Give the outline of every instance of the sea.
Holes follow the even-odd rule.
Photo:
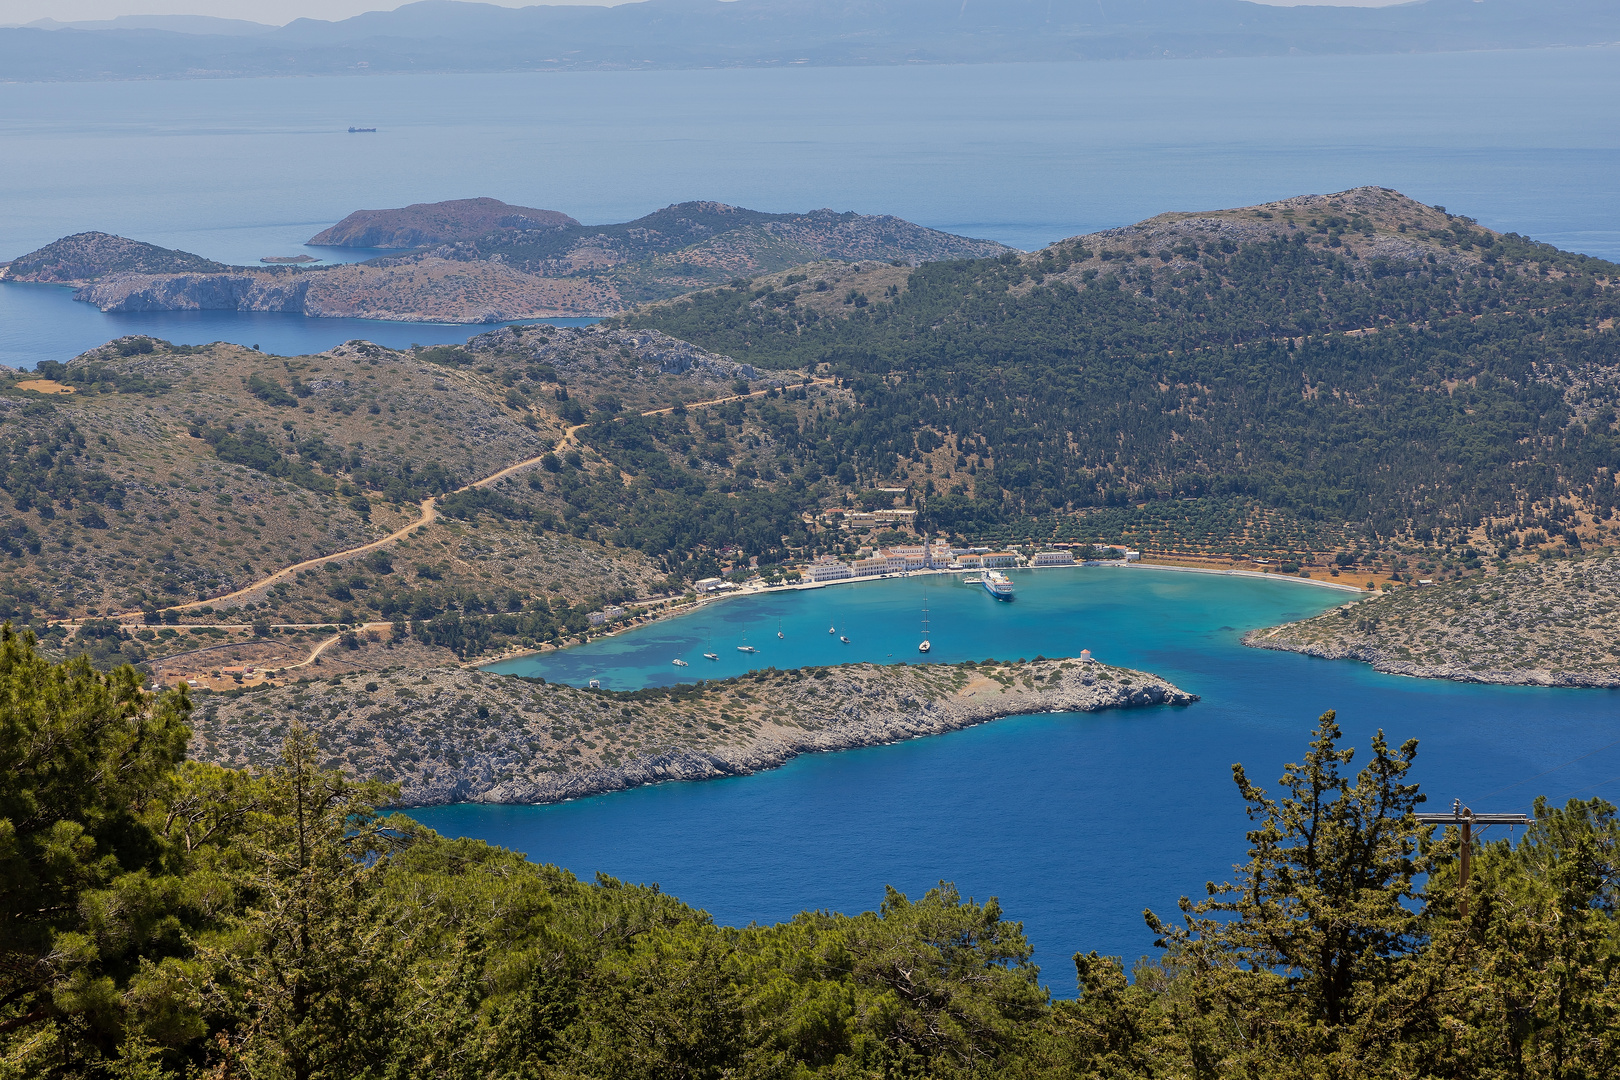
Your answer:
[[[1620,260],[1620,47],[1392,56],[1251,58],[1012,65],[871,67],[0,84],[0,260],[17,257],[71,232],[99,229],[237,264],[305,253],[333,262],[377,253],[305,248],[305,241],[353,210],[484,195],[568,213],[589,224],[625,221],[680,200],[714,200],[773,212],[829,208],[889,215],[1026,249],[1171,210],[1222,208],[1373,183],[1572,250]],[[30,368],[41,359],[63,360],[118,334],[150,333],[188,344],[222,339],[281,353],[307,352],[359,336],[391,345],[457,342],[484,328],[203,312],[104,315],[59,288],[0,284],[0,363]]]
[[[564,211],[589,224],[628,220],[676,201],[713,200],[774,212],[829,207],[897,217],[1026,249],[1171,210],[1221,208],[1372,183],[1573,250],[1620,261],[1620,47],[1508,52],[1101,63],[0,84],[0,260],[93,228],[240,264],[305,253],[333,262],[376,254],[305,248],[307,239],[353,210],[476,196]],[[1532,796],[1614,795],[1620,786],[1620,696],[1613,692],[1472,686],[1378,675],[1362,665],[1244,649],[1242,631],[1326,609],[1345,595],[1305,584],[1139,570],[1029,571],[1011,605],[939,578],[875,582],[737,599],[583,648],[522,661],[522,671],[624,688],[668,682],[686,657],[689,677],[845,660],[914,661],[926,588],[936,660],[1070,654],[1085,646],[1106,661],[1149,668],[1202,697],[1189,708],[1017,717],[942,737],[798,759],[773,772],[701,784],[669,784],[543,808],[459,806],[417,812],[446,833],[478,836],[577,871],[657,883],[730,925],[783,919],[804,908],[870,909],[888,884],[915,896],[943,880],[1023,921],[1054,993],[1073,993],[1072,952],[1094,950],[1131,959],[1154,952],[1140,910],[1168,915],[1243,858],[1246,821],[1229,772],[1240,761],[1264,784],[1301,756],[1316,716],[1337,708],[1349,741],[1363,748],[1375,730],[1422,741],[1416,771],[1436,806],[1460,797],[1478,809],[1525,810]],[[460,341],[487,328],[216,312],[104,315],[58,287],[0,283],[0,363],[28,368],[133,332],[194,344],[221,339],[289,355],[360,337],[396,346]]]
[[[1453,800],[1494,812],[1528,811],[1538,793],[1555,800],[1620,795],[1620,691],[1484,686],[1377,674],[1366,665],[1244,647],[1243,631],[1321,613],[1356,595],[1298,581],[1114,566],[1012,571],[1017,598],[1003,603],[954,576],[924,575],[736,597],[581,647],[495,664],[490,670],[620,690],[736,675],[753,668],[918,661],[924,608],[929,616],[930,662],[1072,656],[1087,648],[1101,661],[1153,672],[1201,698],[1190,706],[1014,717],[939,736],[850,751],[804,755],[773,771],[700,783],[673,782],[543,807],[462,805],[414,810],[411,816],[446,834],[478,837],[577,872],[653,883],[729,925],[776,922],[803,910],[861,911],[877,907],[889,885],[915,898],[945,880],[980,901],[993,896],[1030,937],[1047,984],[1059,996],[1076,992],[1071,955],[1092,950],[1133,961],[1156,950],[1141,914],[1147,907],[1174,922],[1180,897],[1200,898],[1245,858],[1248,822],[1230,770],[1237,763],[1273,795],[1286,763],[1301,760],[1320,714],[1333,709],[1360,766],[1380,729],[1393,745],[1419,740],[1415,776],[1437,810]]]

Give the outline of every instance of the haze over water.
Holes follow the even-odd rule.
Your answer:
[[[1482,798],[1494,812],[1527,809],[1533,796],[1614,795],[1620,784],[1593,787],[1620,776],[1620,747],[1613,747],[1532,783],[1519,782],[1620,738],[1620,692],[1477,686],[1379,675],[1364,665],[1244,648],[1242,631],[1323,611],[1353,595],[1289,582],[1135,569],[1091,568],[1015,573],[1018,599],[1006,605],[949,577],[916,577],[734,599],[580,648],[494,666],[581,686],[593,676],[618,689],[737,674],[751,667],[915,661],[924,598],[931,612],[932,662],[1094,653],[1106,662],[1153,671],[1203,699],[1189,707],[1025,716],[890,746],[799,757],[780,769],[722,781],[665,784],[547,807],[456,806],[413,811],[413,816],[448,834],[476,836],[589,876],[596,872],[659,885],[728,924],[777,921],[808,907],[860,912],[880,904],[886,883],[916,896],[943,878],[981,899],[994,894],[1031,935],[1046,980],[1057,993],[1073,994],[1072,952],[1092,949],[1133,959],[1154,950],[1140,913],[1147,906],[1169,918],[1180,895],[1201,896],[1205,880],[1224,880],[1244,854],[1247,823],[1229,771],[1236,761],[1270,791],[1286,762],[1300,760],[1316,717],[1333,708],[1363,762],[1370,734],[1382,726],[1392,742],[1421,739],[1416,776],[1434,804]],[[745,636],[756,657],[736,651]],[[844,647],[829,626],[853,639]]]
[[[897,215],[926,225],[1032,249],[1062,237],[1133,222],[1166,210],[1235,206],[1374,183],[1573,250],[1620,259],[1620,47],[1496,53],[1019,65],[831,68],[0,85],[0,205],[0,258],[12,258],[68,233],[97,228],[239,264],[301,252],[304,240],[352,210],[481,195],[568,212],[588,224],[627,220],[673,202],[707,198],[774,212],[822,207]],[[461,340],[479,328],[301,325],[224,317],[110,316],[7,286],[0,318],[0,363],[63,359],[116,334],[152,331],[186,342],[223,338],[287,353],[323,347],[360,334],[391,343]],[[347,134],[348,126],[378,126],[377,134]]]

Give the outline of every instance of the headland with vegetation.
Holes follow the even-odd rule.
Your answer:
[[[197,757],[233,767],[266,767],[274,762],[289,725],[302,724],[318,738],[328,766],[399,784],[401,805],[477,802],[532,804],[552,802],[665,781],[710,779],[771,769],[802,753],[877,745],[937,734],[1017,714],[1190,704],[1196,697],[1148,673],[1110,666],[1087,659],[946,664],[850,665],[780,671],[769,669],[734,678],[626,691],[579,688],[461,668],[396,668],[374,677],[355,673],[207,701],[194,717]]]
[[[1313,618],[1248,633],[1243,641],[1254,647],[1292,651],[1325,658],[1360,660],[1386,673],[1484,683],[1578,687],[1620,688],[1620,558],[1555,558],[1504,566],[1488,577],[1392,591],[1339,607]]]

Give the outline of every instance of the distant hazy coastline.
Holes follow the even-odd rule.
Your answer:
[[[0,73],[19,81],[232,77],[236,76],[736,67],[850,66],[1471,51],[1599,44],[1620,40],[1620,12],[1601,0],[1574,0],[1553,10],[1537,0],[1494,0],[1489,4],[1426,0],[1382,8],[1271,6],[1232,0],[1114,5],[1021,0],[969,5],[950,0],[843,5],[830,1],[785,5],[766,0],[698,3],[652,0],[615,7],[533,6],[515,9],[473,4],[419,3],[335,22],[301,19],[281,28],[205,19],[86,23],[66,28],[50,19],[32,27],[0,29]]]

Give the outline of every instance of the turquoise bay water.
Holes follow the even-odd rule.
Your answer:
[[[1375,183],[1577,251],[1620,259],[1620,47],[1492,53],[1004,65],[164,81],[0,86],[0,250],[9,259],[71,232],[97,228],[239,264],[299,252],[306,239],[352,210],[482,195],[564,211],[589,224],[628,220],[673,202],[707,198],[774,212],[822,207],[889,215],[1026,249],[1170,210],[1236,206]],[[0,285],[0,363],[69,358],[85,346],[91,315],[74,318],[43,294]],[[462,340],[469,332],[371,323],[349,329],[318,319],[305,336],[322,348],[358,334],[388,341]],[[208,332],[247,345],[269,333],[257,316],[215,320]],[[162,332],[132,315],[121,332]],[[379,127],[376,135],[348,135],[349,125]]]
[[[1246,821],[1229,775],[1235,761],[1269,788],[1286,761],[1299,759],[1316,716],[1336,708],[1348,739],[1361,746],[1381,726],[1392,740],[1421,739],[1417,775],[1436,804],[1458,797],[1502,811],[1525,809],[1534,795],[1613,794],[1620,785],[1596,786],[1620,773],[1618,746],[1527,785],[1518,782],[1620,737],[1620,693],[1485,687],[1378,675],[1364,665],[1247,649],[1238,644],[1242,630],[1319,612],[1350,597],[1297,583],[1134,569],[1086,568],[1017,573],[1018,599],[1007,605],[945,577],[914,577],[733,599],[592,645],[496,666],[575,685],[595,676],[618,689],[770,666],[914,660],[925,593],[936,661],[1069,655],[1089,647],[1101,660],[1155,671],[1202,698],[1186,708],[1027,716],[890,746],[800,757],[778,770],[712,782],[667,784],[545,807],[450,806],[413,811],[413,816],[448,834],[480,837],[589,876],[598,871],[660,886],[729,925],[781,920],[806,907],[861,911],[879,904],[885,883],[917,895],[944,878],[975,897],[998,896],[1011,917],[1023,920],[1053,991],[1073,994],[1072,952],[1094,949],[1131,958],[1153,951],[1139,912],[1146,906],[1169,916],[1181,894],[1196,895],[1243,857]],[[758,656],[736,652],[745,637]],[[853,639],[844,647],[829,624]]]

